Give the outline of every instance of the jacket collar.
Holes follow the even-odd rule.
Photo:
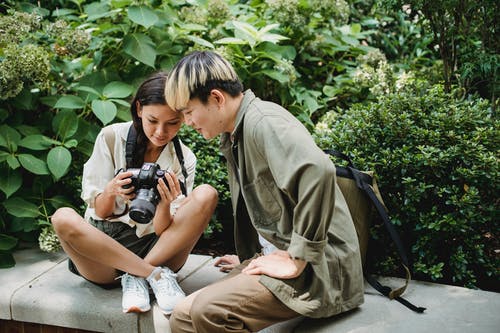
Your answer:
[[[232,133],[226,133],[222,134],[221,139],[221,150],[224,147],[229,147],[232,143],[239,135],[242,129],[243,125],[243,120],[246,113],[248,112],[249,106],[256,97],[254,93],[249,89],[244,92],[244,96],[237,113],[235,121],[235,125],[234,129]]]

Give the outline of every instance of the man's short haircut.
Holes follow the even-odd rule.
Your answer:
[[[243,90],[243,86],[231,64],[225,59],[217,53],[209,51],[196,51],[184,57],[175,65],[169,75],[165,88],[165,97],[168,105],[176,110],[182,110],[191,99],[198,98],[202,103],[206,103],[211,90],[216,89],[222,90],[234,97],[240,94]]]

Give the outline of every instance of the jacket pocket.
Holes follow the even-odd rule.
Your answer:
[[[268,186],[262,179],[257,179],[256,181],[243,187],[244,197],[247,207],[249,215],[255,225],[267,225],[278,222],[280,219],[283,212],[278,200],[279,196],[275,187]]]

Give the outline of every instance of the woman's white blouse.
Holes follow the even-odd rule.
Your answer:
[[[109,182],[121,168],[126,169],[125,149],[128,130],[133,122],[126,122],[109,125],[113,130],[115,137],[113,151],[114,160],[107,145],[102,129],[96,138],[92,154],[89,159],[84,165],[82,181],[82,190],[81,197],[87,204],[85,215],[86,221],[91,217],[97,220],[104,220],[95,214],[94,204],[96,196],[104,191],[105,187]],[[180,164],[176,156],[174,146],[172,142],[165,146],[156,163],[160,165],[161,169],[171,171],[176,174],[179,180],[185,181],[187,191],[188,195],[193,190],[196,162],[196,158],[192,151],[181,142],[185,165],[188,175],[187,180],[184,180]],[[136,227],[136,233],[138,237],[154,232],[154,230],[152,222],[145,224],[138,223],[131,219],[128,214],[126,214],[108,221],[118,221]],[[116,197],[115,210],[113,214],[118,216],[124,212],[127,208],[127,203],[122,197]],[[171,203],[171,214],[174,214],[184,196],[182,195]]]

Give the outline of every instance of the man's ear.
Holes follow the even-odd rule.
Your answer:
[[[225,102],[225,96],[221,90],[217,89],[213,89],[210,91],[210,95],[214,100],[218,106],[222,106]]]

